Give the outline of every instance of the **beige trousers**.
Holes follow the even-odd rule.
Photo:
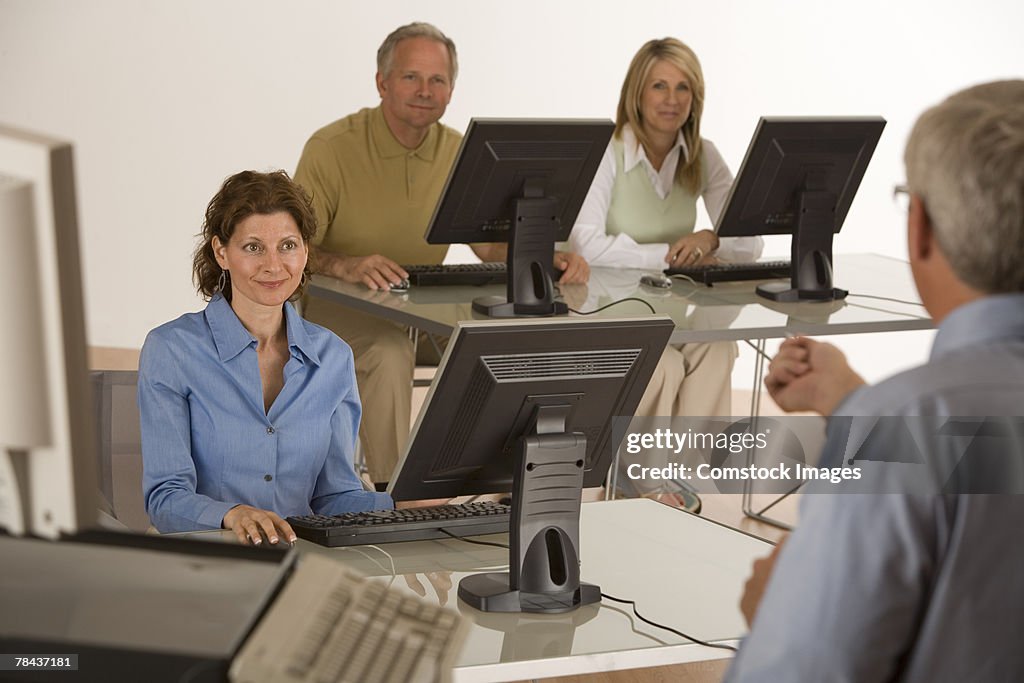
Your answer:
[[[731,376],[738,350],[736,342],[716,342],[712,343],[691,343],[666,347],[636,411],[637,417],[708,416],[731,416]],[[626,468],[634,462],[646,467],[663,467],[669,463],[667,455],[664,451],[628,455],[623,448],[620,452],[618,478],[620,486],[626,491],[644,494],[676,490],[665,482],[657,480],[630,480],[626,475]]]

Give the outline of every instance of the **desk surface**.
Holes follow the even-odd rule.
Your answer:
[[[836,255],[835,260],[835,285],[850,290],[850,296],[841,302],[778,304],[755,295],[756,282],[719,283],[710,288],[678,279],[671,290],[655,290],[638,284],[644,270],[593,268],[589,284],[561,286],[562,296],[573,309],[588,311],[626,297],[637,297],[650,303],[659,314],[669,315],[676,324],[671,343],[776,338],[794,334],[817,335],[929,329],[934,325],[921,305],[867,297],[884,297],[911,302],[919,302],[907,262],[874,254]],[[479,296],[504,295],[505,286],[414,287],[404,294],[376,291],[320,275],[312,277],[309,294],[437,334],[449,335],[459,320],[487,319],[471,310],[471,300]],[[596,314],[608,317],[626,317],[649,314],[649,309],[639,302],[626,302]]]
[[[392,559],[396,576],[390,584],[403,591],[425,593],[426,599],[455,606],[474,623],[453,675],[457,682],[516,680],[664,665],[729,657],[729,651],[695,645],[671,633],[644,624],[633,615],[629,606],[607,601],[564,615],[483,614],[459,603],[456,593],[460,578],[484,569],[499,571],[507,565],[507,551],[451,539],[348,548],[325,548],[300,540],[299,551],[323,553],[367,575],[392,577]],[[599,585],[605,594],[636,601],[638,609],[645,617],[710,642],[734,644],[747,631],[737,605],[753,560],[770,552],[769,543],[704,518],[645,499],[587,503],[582,506],[581,524],[582,580]],[[450,572],[451,587],[447,592],[434,586],[447,584]],[[507,542],[505,535],[494,535],[487,540]]]

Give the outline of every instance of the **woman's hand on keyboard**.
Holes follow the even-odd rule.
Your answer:
[[[289,524],[274,512],[257,508],[247,505],[237,505],[229,510],[225,515],[222,523],[223,527],[232,530],[242,544],[262,545],[264,536],[271,545],[277,545],[282,539],[290,544],[295,542],[297,537]]]
[[[717,235],[709,230],[701,230],[682,237],[670,246],[665,260],[669,267],[677,268],[697,265],[709,262],[714,258],[713,254],[720,244]]]

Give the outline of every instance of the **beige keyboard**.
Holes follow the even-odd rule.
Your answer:
[[[345,569],[339,562],[309,554],[302,556],[296,570],[232,663],[228,676],[233,683],[333,683],[338,682],[391,683],[450,681],[453,663],[464,641],[468,624],[458,613],[361,577]]]

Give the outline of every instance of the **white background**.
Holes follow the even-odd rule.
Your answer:
[[[445,123],[462,131],[472,116],[613,117],[621,82],[632,54],[648,38],[673,35],[690,44],[702,59],[707,85],[703,134],[715,142],[735,172],[759,115],[883,115],[889,122],[836,246],[839,252],[870,251],[905,258],[902,218],[890,199],[892,185],[904,180],[900,153],[915,116],[926,107],[967,84],[1024,74],[1024,2],[1006,0],[882,2],[637,0],[633,2],[486,1],[271,1],[0,0],[0,121],[70,139],[75,145],[89,340],[92,345],[139,348],[148,329],[203,305],[191,285],[191,253],[206,204],[225,176],[244,168],[293,170],[305,140],[317,127],[379,100],[373,82],[376,48],[389,30],[413,20],[432,21],[456,41],[462,67]],[[922,359],[931,333],[901,333],[841,340],[871,380]],[[749,352],[743,350],[736,383],[748,384]],[[768,254],[788,256],[788,244],[772,241]]]

